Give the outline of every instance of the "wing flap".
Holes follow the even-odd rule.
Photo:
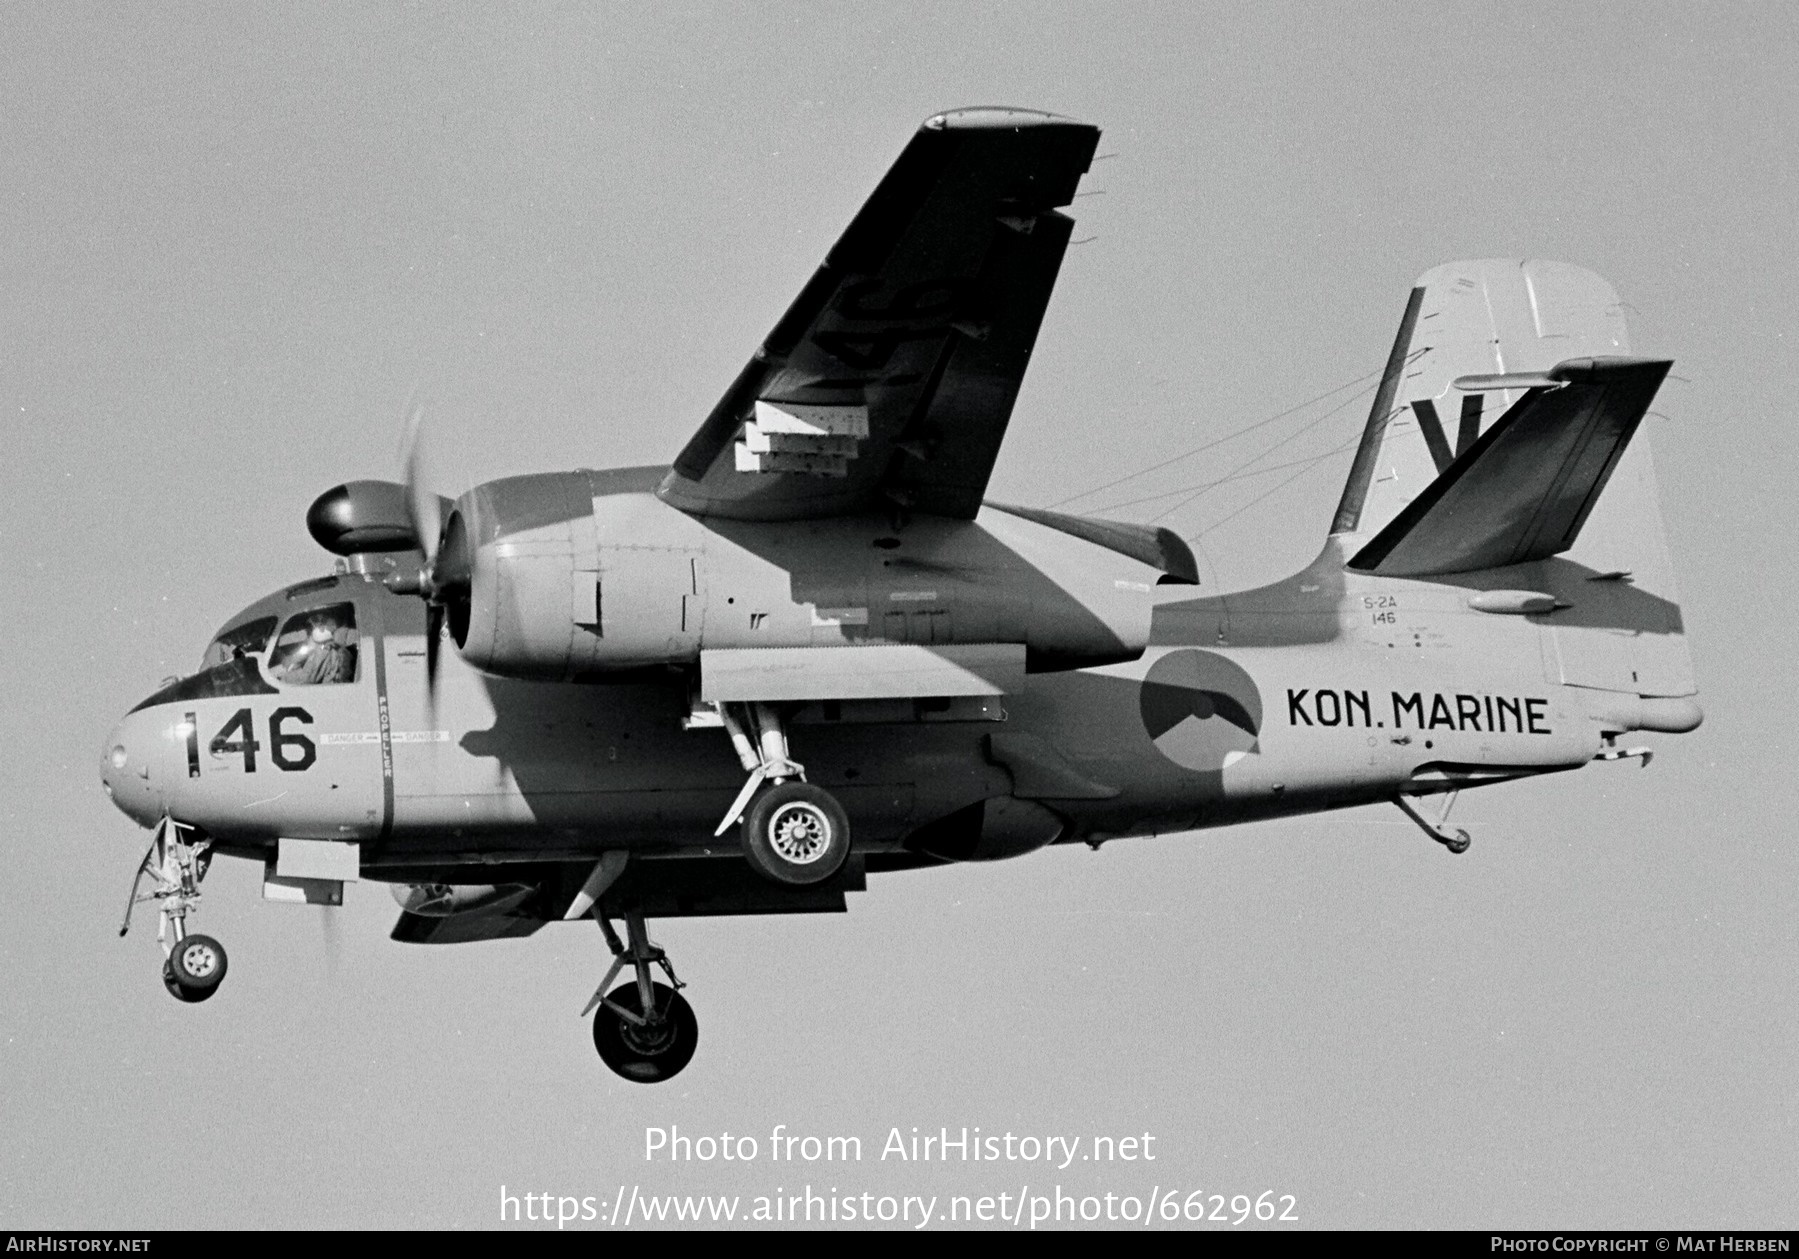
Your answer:
[[[873,643],[855,646],[704,649],[701,653],[701,697],[709,702],[799,702],[837,700],[944,698],[1016,694],[1025,687],[1027,648],[1021,643],[923,645],[894,643]]]
[[[1530,388],[1522,399],[1453,462],[1349,561],[1351,568],[1394,576],[1426,576],[1493,568],[1543,559],[1569,550],[1672,364],[1666,361],[1610,357],[1563,362],[1547,374],[1550,383]]]
[[[619,917],[628,907],[656,918],[755,914],[844,912],[847,908],[847,893],[867,890],[863,854],[853,852],[840,870],[828,880],[802,887],[778,886],[753,872],[741,856],[634,859],[602,900],[605,911]]]

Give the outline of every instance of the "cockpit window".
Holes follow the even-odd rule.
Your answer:
[[[248,656],[241,656],[201,670],[193,676],[171,682],[136,706],[133,712],[177,702],[189,702],[199,699],[279,693],[262,678],[256,661]]]
[[[268,663],[269,675],[277,682],[292,685],[352,683],[357,677],[359,639],[355,624],[354,606],[348,602],[309,609],[289,618],[282,626]]]
[[[276,627],[276,618],[268,615],[222,631],[207,647],[200,665],[203,671],[248,655],[260,654],[265,651]]]

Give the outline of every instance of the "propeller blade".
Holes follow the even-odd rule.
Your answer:
[[[427,700],[433,702],[440,652],[440,645],[446,610],[443,604],[431,601],[427,606],[426,653],[427,683]]]
[[[326,977],[335,978],[338,971],[341,952],[341,933],[335,907],[322,904],[319,908],[322,948],[324,959]]]
[[[437,495],[426,487],[424,473],[423,406],[415,405],[408,415],[403,438],[403,461],[406,505],[409,522],[420,550],[424,553],[426,572],[430,570],[436,555],[442,530],[441,503]]]
[[[435,692],[443,633],[449,614],[451,605],[465,606],[469,591],[471,559],[467,537],[459,515],[451,511],[446,522],[445,514],[450,505],[427,486],[423,405],[410,401],[400,450],[405,480],[404,495],[408,524],[425,561],[416,576],[396,574],[385,582],[395,593],[416,594],[426,602],[426,707],[434,713]]]

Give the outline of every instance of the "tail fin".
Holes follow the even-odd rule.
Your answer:
[[[1446,264],[1423,275],[1414,287],[1332,527],[1351,568],[1397,576],[1432,576],[1508,569],[1507,583],[1553,595],[1560,607],[1544,617],[1547,669],[1553,681],[1646,696],[1686,696],[1695,692],[1642,418],[1670,364],[1630,359],[1623,310],[1612,287],[1593,273],[1560,262],[1481,260]]]

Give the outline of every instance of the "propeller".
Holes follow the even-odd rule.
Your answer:
[[[429,571],[436,557],[442,534],[441,504],[437,495],[424,487],[423,426],[423,407],[421,403],[411,408],[404,427],[402,441],[402,458],[407,516],[416,541],[424,555],[425,571]]]
[[[419,573],[419,592],[427,601],[426,653],[428,698],[433,698],[444,618],[444,605],[435,598],[434,566],[442,537],[441,507],[437,495],[424,487],[423,468],[423,406],[415,404],[409,412],[402,439],[405,498],[408,520],[425,561]]]
[[[418,594],[426,603],[427,623],[426,632],[427,698],[434,701],[441,642],[446,621],[455,613],[466,626],[467,606],[471,582],[469,547],[460,515],[452,511],[447,522],[444,518],[444,501],[425,485],[423,406],[415,404],[409,411],[402,438],[405,502],[409,526],[424,562],[416,574],[396,574],[385,583],[397,593]]]
[[[320,907],[320,921],[321,939],[326,978],[335,978],[338,971],[342,948],[341,928],[337,917],[341,907],[325,905]]]

